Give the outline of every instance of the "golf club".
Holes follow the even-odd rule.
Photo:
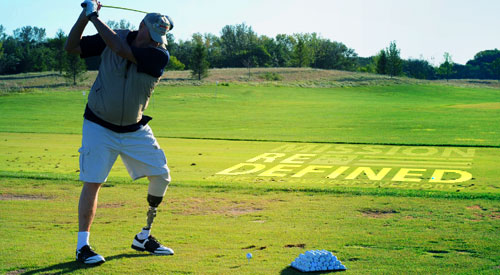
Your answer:
[[[147,14],[149,12],[141,11],[139,10],[126,8],[114,6],[104,5],[102,5],[102,7],[107,8],[121,9],[124,10],[132,11],[136,12],[143,13]]]
[[[148,12],[138,10],[134,9],[127,8],[115,6],[105,5],[101,5],[101,7],[108,8],[118,9],[130,11],[136,12],[143,13],[147,14]],[[86,4],[84,3],[81,4],[82,7],[86,7]]]

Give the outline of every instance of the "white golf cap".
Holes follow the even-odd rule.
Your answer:
[[[166,36],[167,32],[173,29],[173,22],[168,16],[162,15],[158,13],[148,13],[143,20],[149,31],[151,38],[155,41],[162,44],[167,45],[167,40]]]

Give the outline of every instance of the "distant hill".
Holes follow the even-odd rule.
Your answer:
[[[222,85],[238,84],[243,85],[259,85],[327,88],[332,87],[348,87],[374,85],[374,86],[409,84],[434,84],[471,87],[475,86],[496,88],[500,88],[500,82],[493,80],[463,79],[446,81],[442,80],[429,81],[403,77],[390,78],[389,76],[369,73],[352,72],[335,70],[327,70],[307,68],[253,68],[249,71],[244,68],[229,68],[227,69],[210,69],[208,77],[201,81],[193,80],[189,71],[166,71],[163,76],[160,85],[214,85],[218,83]],[[88,90],[97,76],[97,71],[90,71],[85,74],[85,79],[77,86],[71,86],[66,79],[55,72],[29,73],[0,76],[0,91],[21,91],[37,89],[69,89]]]

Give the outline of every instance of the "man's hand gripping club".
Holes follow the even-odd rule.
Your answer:
[[[102,4],[101,3],[96,1],[97,0],[85,0],[81,5],[83,8],[87,17],[89,20],[94,16],[98,17],[98,13],[102,6]]]

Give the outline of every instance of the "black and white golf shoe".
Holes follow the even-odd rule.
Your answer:
[[[136,235],[133,241],[132,248],[138,251],[145,251],[149,252],[154,255],[173,255],[174,251],[171,249],[162,245],[151,235],[146,239],[142,240],[139,239]]]
[[[104,257],[94,252],[90,246],[86,245],[76,251],[76,260],[82,263],[89,265],[98,265],[104,263],[105,261]]]

